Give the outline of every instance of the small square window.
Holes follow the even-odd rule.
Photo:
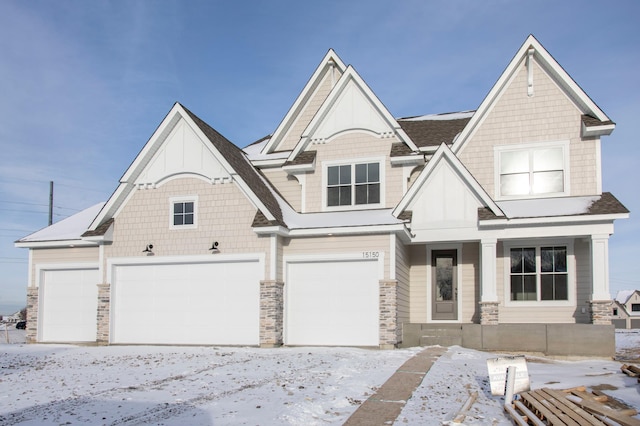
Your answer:
[[[171,214],[170,223],[170,228],[176,229],[195,228],[197,223],[196,221],[197,217],[197,199],[191,198],[186,199],[184,198],[178,198],[170,200],[171,205],[170,216]]]

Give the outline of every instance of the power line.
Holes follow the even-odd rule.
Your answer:
[[[24,202],[14,201],[0,200],[0,203],[5,203],[16,204],[27,205],[43,207],[48,207],[48,204],[43,204]],[[60,206],[52,206],[57,209],[76,211],[77,212],[82,211],[78,209],[64,207]]]

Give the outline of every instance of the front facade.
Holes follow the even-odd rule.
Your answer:
[[[625,290],[620,292],[615,296],[612,312],[612,321],[616,328],[629,329],[636,329],[640,328],[640,290]]]
[[[613,334],[608,278],[608,243],[615,219],[628,217],[628,210],[601,186],[600,137],[611,133],[615,125],[531,35],[525,42],[476,111],[395,119],[352,67],[329,50],[274,133],[240,150],[184,106],[176,103],[122,177],[111,199],[15,243],[30,250],[28,300],[28,339],[35,342],[97,342],[103,344],[343,345],[388,347],[429,343],[433,329],[456,330],[452,342],[485,349],[500,349],[517,327],[528,327],[546,342],[580,330],[585,345],[594,336],[610,347]],[[554,352],[554,348],[519,348]]]

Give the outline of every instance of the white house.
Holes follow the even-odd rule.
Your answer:
[[[454,343],[481,349],[541,351],[550,354],[610,355],[615,350],[608,277],[608,242],[616,219],[628,218],[628,210],[602,186],[601,136],[609,135],[616,126],[532,35],[526,39],[477,110],[396,119],[351,66],[330,49],[273,133],[241,150],[181,104],[175,104],[125,172],[109,200],[15,242],[30,251],[28,286],[28,339],[32,342],[95,342],[105,344],[350,345],[388,348],[431,343]]]

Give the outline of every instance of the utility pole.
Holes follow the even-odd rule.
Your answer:
[[[48,225],[50,226],[52,225],[53,217],[53,196],[54,182],[50,180],[49,206]]]

